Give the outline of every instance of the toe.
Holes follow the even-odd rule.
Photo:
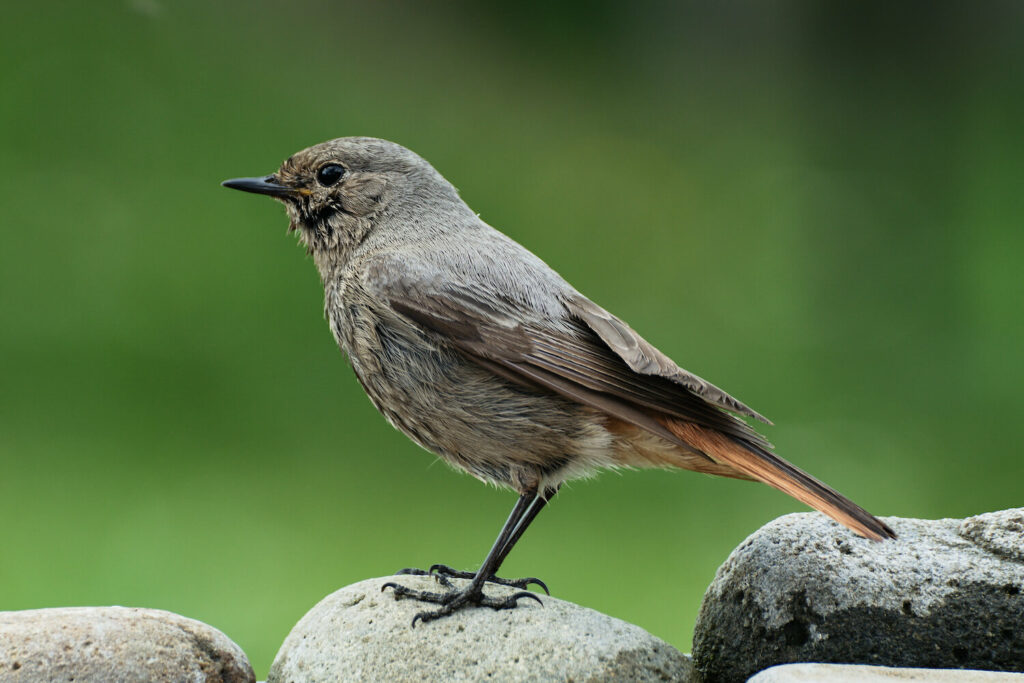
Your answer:
[[[430,572],[421,569],[415,568],[404,568],[396,571],[394,575],[413,575],[420,576],[429,574]]]

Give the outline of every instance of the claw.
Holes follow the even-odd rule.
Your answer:
[[[394,575],[414,575],[418,576],[422,575],[426,575],[431,572],[429,572],[416,568],[404,568],[396,571]]]
[[[450,576],[464,574],[469,574],[469,572],[461,572],[447,565],[438,563],[431,565],[428,571],[431,574],[444,574]],[[466,577],[458,577],[462,579]]]
[[[531,599],[541,606],[543,606],[543,603],[539,597],[534,593],[527,591],[523,591],[510,596],[510,600],[517,602],[520,599],[526,598]]]
[[[529,577],[522,580],[524,588],[531,584],[535,584],[545,592],[550,597],[550,592],[546,584],[541,580],[535,577]]]
[[[543,607],[543,603],[537,595],[531,592],[523,591],[500,599],[494,598],[484,597],[480,604],[496,610],[512,609],[518,606],[518,600],[528,598],[535,601]]]

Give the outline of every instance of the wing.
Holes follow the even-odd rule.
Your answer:
[[[544,388],[634,424],[676,443],[680,440],[654,416],[667,415],[714,430],[738,440],[767,448],[772,448],[744,422],[727,413],[725,409],[765,419],[728,394],[678,366],[616,318],[571,289],[554,307],[546,300],[546,311],[525,296],[517,296],[515,287],[499,292],[484,286],[472,287],[446,280],[414,277],[417,268],[382,267],[372,268],[368,285],[397,312],[462,351],[473,361],[512,381]]]
[[[660,377],[668,379],[716,406],[751,417],[767,424],[772,424],[769,420],[714,385],[682,368],[635,332],[624,322],[583,296],[579,295],[566,301],[567,309],[585,323],[631,370],[642,375]]]

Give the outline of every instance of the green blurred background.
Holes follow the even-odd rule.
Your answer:
[[[0,258],[0,610],[101,603],[166,608],[216,625],[244,647],[261,677],[290,627],[322,596],[350,582],[436,561],[473,569],[482,559],[515,497],[454,473],[390,428],[367,401],[326,328],[316,270],[289,234],[280,205],[219,187],[224,178],[270,173],[288,154],[327,138],[356,134],[392,138],[431,160],[485,219],[514,237],[688,368],[715,382],[777,421],[766,433],[784,455],[881,515],[956,517],[1023,504],[1019,432],[1024,376],[1024,230],[1024,9],[1016,2],[966,4],[577,2],[557,6],[531,1],[504,8],[470,3],[134,2],[5,4],[0,36],[0,197],[4,234]],[[571,484],[561,493],[509,559],[503,574],[543,576],[556,595],[632,621],[687,651],[701,594],[730,550],[759,525],[802,506],[765,487],[684,473],[632,472]]]

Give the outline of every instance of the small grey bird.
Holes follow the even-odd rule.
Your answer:
[[[764,482],[822,512],[868,539],[896,538],[891,528],[851,501],[774,454],[770,445],[735,413],[766,422],[765,418],[712,384],[683,369],[614,316],[582,295],[534,254],[481,220],[460,198],[455,188],[425,160],[394,142],[354,136],[327,141],[292,155],[273,175],[224,181],[226,187],[274,197],[284,203],[291,224],[316,264],[325,290],[325,312],[332,332],[373,404],[391,423],[418,444],[483,481],[514,489],[520,497],[478,572],[459,572],[440,564],[429,569],[448,590],[437,593],[388,584],[396,594],[441,606],[418,614],[413,621],[431,621],[472,604],[509,609],[533,593],[522,591],[501,599],[484,594],[487,581],[524,589],[538,579],[501,580],[495,573],[519,538],[563,482],[604,468],[637,467],[682,468],[710,474]],[[458,591],[447,577],[470,578],[468,586]]]

